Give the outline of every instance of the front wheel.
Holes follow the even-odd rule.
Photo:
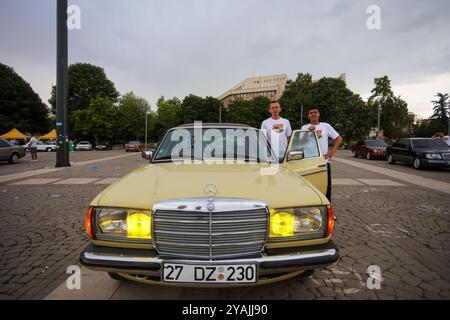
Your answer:
[[[358,156],[356,151],[355,150],[353,154],[354,158],[355,158],[359,157]]]
[[[17,164],[19,161],[19,155],[17,153],[13,153],[10,158],[9,163],[13,164]]]
[[[366,155],[366,159],[369,160],[371,160],[371,156],[369,151]]]
[[[414,160],[413,165],[416,170],[420,170],[423,166],[422,167],[422,163],[420,159],[421,158],[417,158],[417,156]]]
[[[52,152],[52,149],[51,148],[47,148],[46,151],[47,152]]]
[[[388,163],[391,164],[395,164],[395,161],[392,155],[393,154],[388,154],[387,159]]]

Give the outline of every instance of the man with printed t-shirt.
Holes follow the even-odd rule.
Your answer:
[[[319,141],[320,146],[322,153],[327,161],[328,175],[328,184],[326,196],[331,203],[331,189],[332,185],[331,176],[331,159],[339,147],[342,142],[342,138],[330,124],[323,122],[319,122],[320,113],[317,107],[310,107],[308,110],[308,119],[310,120],[310,124],[306,124],[300,129],[306,131],[316,131]],[[328,150],[328,139],[331,139],[335,141],[333,148],[330,150]]]
[[[281,107],[278,101],[272,101],[269,106],[268,110],[272,116],[264,121],[262,122],[261,129],[270,143],[274,151],[278,156],[281,162],[283,158],[288,145],[288,142],[292,134],[291,126],[289,120],[285,119],[280,116]]]

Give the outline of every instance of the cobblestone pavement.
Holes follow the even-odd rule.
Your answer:
[[[333,239],[340,249],[341,256],[338,262],[322,270],[317,270],[309,279],[296,278],[265,286],[229,289],[198,289],[149,286],[127,281],[114,282],[102,273],[97,273],[103,287],[115,287],[110,296],[100,298],[123,299],[155,299],[162,298],[187,299],[450,299],[450,233],[449,229],[450,207],[449,195],[345,164],[334,162],[333,167],[333,176],[337,181],[352,182],[335,185],[333,189],[333,204],[338,218]],[[136,154],[132,156],[74,168],[32,178],[53,178],[59,181],[69,178],[92,178],[97,180],[81,185],[51,184],[33,185],[14,185],[17,181],[0,183],[1,217],[3,222],[0,226],[0,253],[1,259],[0,282],[0,298],[6,299],[29,298],[38,299],[43,298],[68,278],[66,267],[77,262],[79,253],[88,242],[84,232],[84,216],[89,202],[105,185],[94,184],[101,179],[118,177],[145,163]],[[382,282],[380,290],[371,290],[366,285],[368,278],[367,269],[371,264],[381,267]],[[411,174],[431,178],[429,171],[416,171],[411,167],[401,168]],[[435,172],[431,170],[431,175],[436,173],[445,178],[439,180],[450,182],[450,171]],[[92,293],[80,291],[80,297],[92,297]],[[349,153],[341,153],[339,157],[350,158]],[[363,159],[354,160],[372,164]]]

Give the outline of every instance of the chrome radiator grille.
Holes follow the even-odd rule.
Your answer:
[[[154,208],[153,215],[153,235],[154,243],[159,253],[174,256],[180,256],[204,258],[217,258],[243,255],[262,252],[266,242],[268,226],[268,213],[266,207],[259,204],[249,207],[244,205],[246,210],[237,210],[238,203],[234,202],[233,210],[216,212],[214,209],[210,212],[206,210],[206,202],[203,202],[202,209],[194,211],[188,206],[182,210],[177,208],[168,210],[164,208]],[[217,208],[218,199],[214,203]]]

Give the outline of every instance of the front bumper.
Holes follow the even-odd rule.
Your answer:
[[[259,272],[259,278],[266,275],[286,274],[301,270],[308,270],[318,268],[322,268],[337,261],[339,257],[339,251],[334,243],[331,241],[324,245],[272,250],[257,255],[235,258],[215,260],[201,260],[161,256],[153,250],[110,248],[96,246],[92,244],[88,246],[80,256],[80,262],[84,265],[91,269],[115,273],[161,277],[163,262],[195,264],[234,264],[257,263]]]
[[[423,166],[427,167],[442,168],[450,168],[450,160],[444,160],[426,159],[421,159]]]

